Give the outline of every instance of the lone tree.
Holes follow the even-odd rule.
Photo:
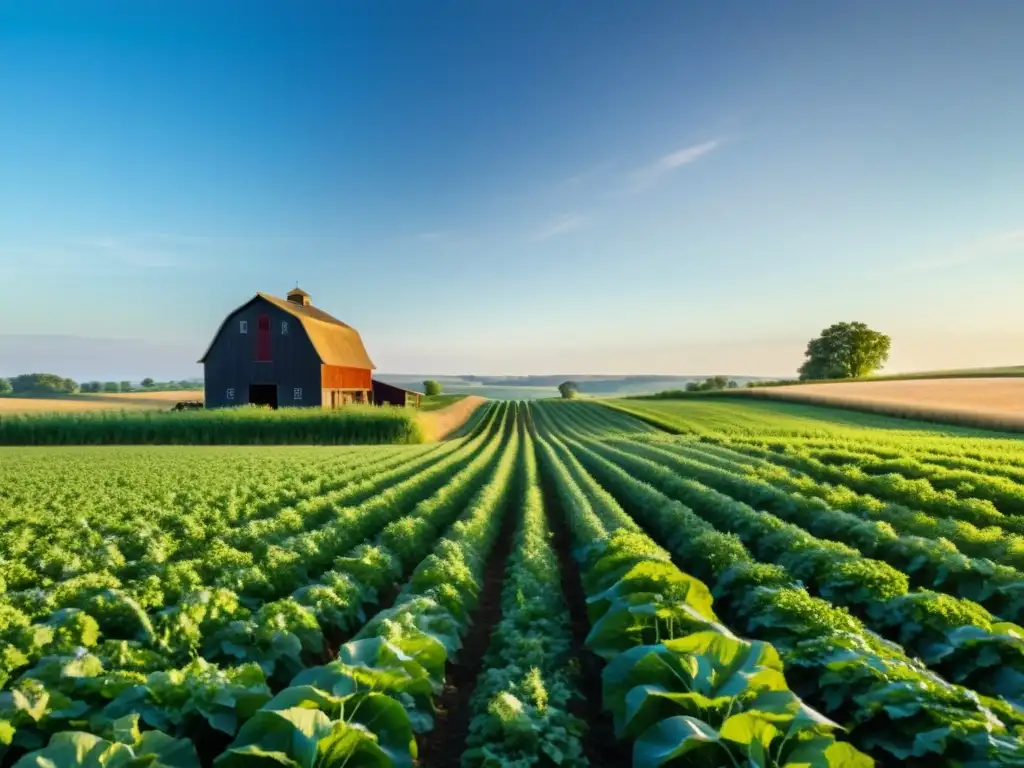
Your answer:
[[[11,384],[9,380],[5,378],[0,378],[0,395],[4,395],[9,394],[13,391]]]
[[[810,380],[852,378],[868,375],[882,366],[888,359],[891,343],[889,336],[873,330],[861,322],[840,322],[826,328],[819,337],[810,341],[805,352],[806,360],[799,369],[800,380]]]
[[[426,396],[436,396],[442,394],[442,386],[440,382],[433,380],[426,380],[424,383],[424,392]]]
[[[153,387],[155,383],[153,378],[148,377],[141,380],[140,385],[144,388],[149,388]]]
[[[558,385],[558,389],[563,399],[571,399],[577,397],[579,390],[578,383],[571,381],[566,381]]]

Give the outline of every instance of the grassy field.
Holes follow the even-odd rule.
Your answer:
[[[600,401],[606,405],[635,416],[668,432],[703,434],[739,432],[755,434],[804,435],[830,434],[876,430],[991,437],[994,433],[988,430],[810,404],[776,399],[723,396],[715,397],[645,400],[624,399]]]
[[[421,401],[420,411],[425,412],[429,412],[443,409],[448,407],[467,397],[467,395],[461,394],[443,394],[435,396],[424,396]]]
[[[682,434],[673,434],[598,401],[479,404],[454,439],[425,445],[350,447],[0,447],[0,758],[6,765],[86,765],[67,756],[77,751],[170,766],[277,764],[331,766],[637,766],[670,765],[849,766],[1020,765],[1024,751],[1024,442],[999,435],[830,409],[761,401],[620,401]]]

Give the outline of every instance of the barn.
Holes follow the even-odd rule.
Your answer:
[[[423,394],[419,392],[403,388],[374,379],[372,383],[374,403],[385,404],[403,407],[420,407]]]
[[[250,404],[277,407],[338,407],[351,402],[374,403],[372,372],[375,367],[368,355],[358,331],[311,304],[311,295],[296,287],[283,299],[261,292],[231,312],[223,322],[206,352],[199,361],[204,365],[205,406],[211,408]]]

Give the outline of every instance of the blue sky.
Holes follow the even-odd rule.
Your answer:
[[[833,321],[858,318],[894,336],[891,371],[1024,362],[1024,4],[1017,2],[589,2],[191,2],[10,0],[0,13],[0,375],[43,364],[74,376],[188,376],[224,314],[259,290],[282,294],[297,282],[324,308],[359,328],[380,370],[393,372],[790,374],[799,365],[807,339]]]

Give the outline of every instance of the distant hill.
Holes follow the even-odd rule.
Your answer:
[[[557,385],[569,379],[578,383],[580,392],[585,395],[610,397],[617,396],[650,394],[672,389],[683,389],[688,382],[704,380],[708,375],[671,376],[667,375],[600,375],[594,374],[572,375],[487,376],[471,375],[445,376],[425,374],[395,374],[381,373],[374,376],[380,380],[398,386],[420,389],[425,379],[434,379],[441,383],[445,392],[453,394],[475,394],[494,399],[534,399],[557,396]],[[732,376],[741,386],[750,381],[763,381],[765,377]]]

